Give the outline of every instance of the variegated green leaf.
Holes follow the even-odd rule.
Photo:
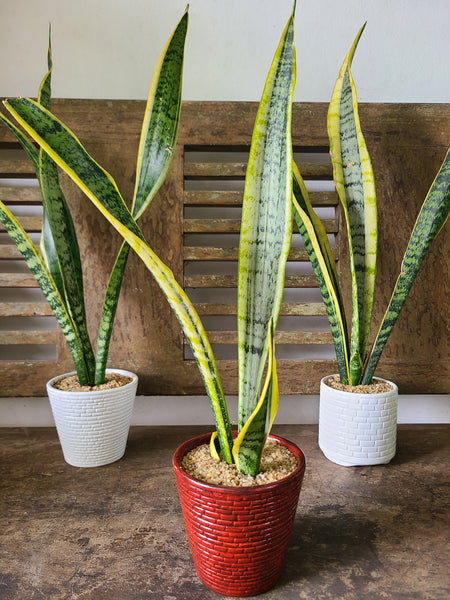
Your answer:
[[[40,242],[40,249],[49,270],[50,271],[62,297],[65,297],[63,280],[51,229],[45,205],[43,203],[43,224]],[[48,110],[50,109],[51,89],[51,78],[53,65],[52,61],[51,42],[51,29],[49,26],[49,39],[47,57],[48,71],[41,82],[37,99],[38,103]],[[52,177],[57,177],[56,168],[52,168],[51,164],[47,158],[43,163],[44,167],[48,164],[50,169],[53,171]],[[40,180],[40,165],[38,164],[36,168],[37,179]],[[39,149],[39,157],[43,153],[42,149]]]
[[[136,220],[146,209],[162,183],[171,164],[176,143],[181,106],[181,96],[184,50],[188,21],[187,9],[162,52],[152,80],[142,127],[138,154],[136,183],[131,212]],[[129,251],[125,241],[120,251],[111,273],[104,301],[97,343],[96,368],[95,382],[103,383],[113,325]]]
[[[8,119],[4,115],[0,113],[0,120],[13,134],[19,142],[25,151],[29,158],[37,174],[39,168],[39,152],[15,125]]]
[[[417,219],[402,261],[401,271],[396,283],[390,302],[376,337],[364,375],[362,384],[370,384],[380,357],[390,334],[431,244],[448,219],[450,212],[450,149],[427,195]]]
[[[292,230],[292,157],[291,122],[292,98],[295,80],[294,13],[286,26],[272,63],[259,107],[254,128],[245,184],[239,255],[238,280],[238,350],[239,372],[239,431],[251,415],[256,405],[268,349],[267,342],[267,331],[270,320],[277,322],[284,285],[285,265],[290,245]]]
[[[5,106],[31,136],[73,180],[116,229],[144,262],[161,288],[178,319],[191,346],[211,402],[224,460],[232,462],[231,450],[233,442],[228,412],[215,361],[205,330],[192,304],[184,291],[178,284],[169,268],[157,257],[145,241],[139,228],[123,200],[112,177],[93,160],[70,130],[50,113],[31,100],[23,98],[5,101]]]
[[[188,10],[184,14],[162,52],[154,74],[148,98],[142,127],[137,164],[137,176],[132,208],[132,214],[136,220],[144,211],[158,190],[166,175],[172,160],[177,138],[182,96],[182,83],[184,52],[184,48],[188,24]]]
[[[349,383],[348,338],[344,308],[337,276],[335,264],[330,244],[323,225],[313,210],[306,188],[295,163],[293,163],[293,196],[294,216],[318,282],[324,302],[333,338],[340,377],[343,383]]]
[[[38,250],[18,221],[5,205],[0,200],[0,220],[20,252],[40,287],[62,330],[73,358],[76,369],[81,383],[88,383],[88,373],[81,344],[77,337],[71,318],[67,311],[63,300]]]
[[[51,41],[51,27],[49,27],[49,36],[47,58],[48,71],[41,82],[38,94],[37,101],[45,108],[49,110],[50,109],[51,89],[51,79],[53,64],[52,60]]]
[[[352,383],[357,384],[361,376],[363,360],[369,335],[373,306],[375,279],[377,242],[377,221],[375,184],[370,160],[360,125],[356,91],[350,69],[354,53],[364,27],[359,32],[341,68],[333,93],[329,108],[327,120],[334,179],[344,212],[347,225],[352,282],[352,302],[353,302],[350,369]]]
[[[117,309],[123,279],[130,249],[128,243],[124,242],[122,245],[112,270],[110,276],[105,294],[102,310],[97,339],[97,345],[95,363],[95,384],[99,385],[104,382],[107,361],[115,316]]]
[[[61,276],[63,286],[65,303],[83,349],[88,370],[89,383],[94,381],[94,367],[95,361],[87,329],[85,306],[84,301],[82,272],[80,254],[76,234],[71,215],[59,185],[57,170],[57,166],[47,153],[41,149],[40,154],[40,160],[39,179],[44,210],[47,216],[48,223],[56,254],[59,267],[57,274]]]
[[[276,368],[273,321],[270,321],[268,329],[268,363],[265,383],[259,401],[254,410],[237,437],[233,446],[233,456],[238,470],[245,474],[256,476],[259,470],[261,455],[277,411],[279,395]]]

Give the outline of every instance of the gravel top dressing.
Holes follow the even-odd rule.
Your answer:
[[[205,444],[198,446],[184,456],[181,466],[189,475],[205,482],[218,485],[237,487],[249,487],[267,484],[282,479],[294,471],[297,466],[297,460],[289,450],[274,440],[268,440],[262,454],[260,466],[260,471],[255,477],[243,474],[238,471],[235,465],[230,465],[224,461],[218,462],[211,457],[209,445]]]
[[[392,390],[392,385],[386,382],[373,380],[374,382],[370,384],[364,385],[356,385],[356,386],[341,384],[339,377],[335,376],[327,379],[325,383],[329,386],[335,389],[348,392],[354,393],[369,394],[386,393]]]
[[[121,387],[132,381],[130,377],[115,373],[107,373],[105,376],[105,383],[100,385],[93,386],[87,385],[80,385],[77,375],[73,375],[60,379],[53,384],[53,387],[57,389],[67,391],[84,392],[97,391]]]

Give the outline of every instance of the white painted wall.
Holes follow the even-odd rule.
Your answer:
[[[54,59],[53,97],[135,99],[145,99],[154,67],[163,46],[185,9],[187,0],[16,0],[9,2],[2,0],[0,4],[0,96],[34,95],[46,65],[47,31],[51,21]],[[448,34],[450,7],[448,0],[318,0],[310,2],[298,0],[296,12],[296,35],[298,74],[295,101],[328,101],[340,65],[360,26],[368,21],[354,61],[353,72],[359,92],[360,101],[379,102],[448,102],[450,95],[450,38]],[[184,96],[185,100],[259,100],[270,61],[292,6],[292,0],[191,0],[189,30],[186,49]]]
[[[46,66],[48,23],[52,24],[53,66],[53,97],[131,99],[145,99],[155,65],[162,48],[185,8],[185,0],[19,0],[12,2],[0,1],[0,97],[35,95]],[[328,101],[341,63],[360,26],[367,20],[367,26],[359,45],[352,69],[361,102],[450,102],[450,38],[448,34],[450,7],[448,0],[315,0],[309,3],[299,0],[296,13],[296,36],[298,72],[294,101]],[[269,64],[292,6],[291,0],[191,0],[189,29],[186,50],[183,96],[185,100],[259,100]],[[199,397],[189,399],[174,397],[161,402],[159,398],[138,398],[133,419],[134,424],[211,423],[207,399]],[[0,399],[0,423],[7,425],[47,425],[53,422],[46,399]],[[449,395],[423,397],[405,396],[400,398],[399,422],[449,422]],[[317,397],[289,397],[282,398],[278,423],[317,422]]]

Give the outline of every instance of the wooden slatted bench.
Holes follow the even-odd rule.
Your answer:
[[[237,392],[236,309],[237,253],[244,177],[257,104],[240,102],[184,102],[179,137],[170,174],[140,224],[152,248],[168,264],[191,297],[209,332],[226,393]],[[374,324],[378,324],[387,304],[414,221],[428,189],[444,157],[450,140],[450,104],[361,104],[361,122],[374,167],[379,207],[379,262]],[[204,394],[203,384],[179,326],[159,288],[134,254],[130,259],[124,283],[110,353],[110,363],[139,373],[141,394]],[[72,370],[70,355],[32,275],[2,228],[0,236],[0,396],[37,396],[45,394],[45,381],[56,374]],[[392,335],[377,373],[397,381],[401,393],[447,393],[449,389],[449,230],[448,226],[436,240]],[[335,371],[331,334],[315,278],[299,236],[295,232],[287,269],[285,292],[276,339],[281,394],[317,394],[320,377]],[[53,100],[53,112],[71,127],[91,154],[113,175],[124,198],[129,201],[133,191],[137,148],[145,103],[140,101]],[[349,292],[345,230],[333,184],[326,129],[326,103],[295,103],[293,109],[293,142],[295,159],[311,193],[311,198],[331,239],[340,276],[346,281],[345,290]],[[80,237],[90,329],[95,340],[101,302],[108,276],[120,244],[120,238],[78,189],[63,175],[63,182]],[[41,225],[40,196],[31,167],[6,128],[0,125],[0,199],[10,206],[37,242]]]

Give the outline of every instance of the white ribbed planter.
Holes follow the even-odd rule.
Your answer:
[[[375,465],[388,463],[394,456],[396,451],[397,419],[398,389],[394,383],[389,382],[393,389],[389,392],[374,394],[359,394],[334,389],[326,384],[326,380],[333,376],[329,376],[322,379],[320,389],[319,432],[319,446],[326,457],[333,462],[345,466]],[[373,378],[378,381],[387,381],[379,378]]]
[[[65,459],[68,464],[78,467],[95,467],[105,465],[120,459],[124,455],[137,387],[138,379],[134,373],[118,369],[107,369],[107,372],[115,372],[132,378],[131,382],[121,387],[103,390],[87,392],[78,392],[59,390],[52,386],[56,381],[74,373],[57,376],[47,383],[47,391],[59,438]]]

